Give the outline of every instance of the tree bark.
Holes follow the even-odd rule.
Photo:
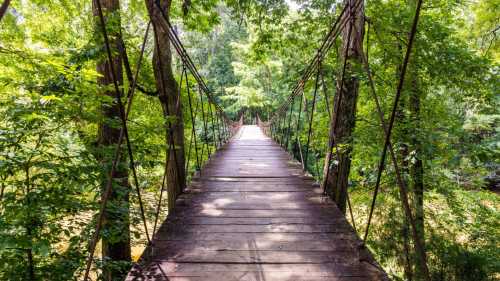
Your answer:
[[[166,170],[167,172],[168,192],[168,209],[173,208],[176,199],[186,186],[186,181],[184,143],[184,128],[182,106],[180,99],[180,89],[174,77],[172,69],[172,55],[168,33],[168,25],[154,0],[146,0],[146,4],[151,17],[155,35],[155,45],[153,57],[153,65],[158,95],[165,118],[169,120],[173,119],[174,121],[167,125],[166,136],[168,142],[167,146],[169,158]],[[165,15],[168,17],[172,0],[161,0],[160,4]]]
[[[131,262],[130,235],[129,200],[130,187],[128,181],[128,172],[125,154],[122,152],[122,163],[119,163],[115,172],[112,176],[114,182],[104,217],[102,228],[102,255],[105,262],[103,273],[104,280],[124,280],[127,266],[118,266],[112,262]],[[120,26],[119,13],[120,9],[118,0],[93,0],[93,13],[96,23],[96,34],[100,35],[97,43],[101,48],[103,55],[95,68],[101,76],[96,80],[99,85],[110,89],[113,82],[112,67],[119,86],[123,85],[122,64],[122,59],[118,51],[120,46],[119,35]],[[112,152],[117,145],[120,133],[120,109],[115,98],[116,94],[114,90],[107,90],[102,94],[111,98],[112,102],[102,101],[101,110],[103,121],[99,124],[98,133],[98,144],[100,151],[99,157],[103,167],[102,180],[102,189],[106,189],[106,179],[110,169],[113,156]],[[99,17],[99,12],[96,1],[100,1],[105,18],[113,56],[111,65],[106,55],[101,23]],[[111,260],[111,264],[106,263]]]
[[[346,61],[345,73],[342,80],[342,73],[337,77],[336,90],[336,94],[334,100],[334,114],[332,114],[330,125],[330,139],[324,169],[324,176],[329,175],[326,179],[324,188],[336,203],[340,210],[345,214],[346,210],[347,191],[351,162],[351,155],[353,143],[352,138],[352,134],[355,125],[356,107],[359,89],[359,79],[354,72],[356,65],[361,63],[364,31],[364,7],[362,2],[359,6],[352,14],[354,17],[345,27],[342,32],[342,46],[340,52],[342,55],[342,61]],[[345,0],[343,5],[350,5],[354,8],[359,0]],[[334,138],[339,148],[339,158],[337,158],[335,149],[332,148],[334,144]],[[329,166],[328,159],[331,157],[333,165]],[[348,9],[346,16],[350,14]]]

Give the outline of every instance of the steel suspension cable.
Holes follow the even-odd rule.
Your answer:
[[[403,207],[405,214],[410,222],[411,227],[414,238],[415,247],[417,251],[420,262],[421,269],[425,279],[429,281],[431,280],[427,265],[425,251],[422,239],[424,238],[418,235],[416,224],[408,202],[408,195],[406,186],[402,178],[398,168],[397,159],[391,145],[391,135],[395,120],[396,113],[401,95],[405,77],[411,54],[411,52],[415,37],[422,4],[423,0],[418,0],[416,9],[409,37],[407,48],[404,59],[394,101],[388,126],[385,125],[383,115],[377,97],[376,100],[377,108],[382,124],[385,137],[384,144],[377,175],[377,181],[371,205],[369,219],[365,233],[364,241],[366,241],[373,212],[380,184],[381,175],[385,167],[385,160],[388,148],[389,148],[394,167],[398,170],[397,175],[397,179]],[[367,59],[363,55],[364,65],[371,80],[371,74]],[[375,88],[372,81],[370,85],[375,98],[376,97]]]
[[[205,112],[203,100],[203,96],[201,92],[202,90],[200,86],[199,90],[200,96],[199,94],[200,99],[202,116],[203,122],[204,138],[203,138],[205,145],[207,148],[208,158],[210,158],[211,152],[208,141],[207,122],[205,114]],[[203,147],[202,149],[202,158],[204,154],[204,152]]]
[[[84,280],[88,280],[91,266],[95,250],[102,226],[104,217],[104,213],[110,196],[113,183],[112,177],[116,170],[121,157],[121,146],[124,137],[126,139],[127,147],[129,155],[130,165],[133,171],[134,181],[138,195],[139,202],[141,209],[141,214],[143,221],[148,242],[151,243],[144,214],[143,206],[138,183],[131,146],[128,135],[127,125],[126,122],[132,100],[136,82],[132,82],[133,86],[129,94],[127,111],[125,111],[121,98],[121,92],[118,85],[116,73],[114,68],[111,50],[104,17],[100,1],[96,1],[97,8],[108,61],[111,70],[110,72],[115,90],[115,98],[118,104],[121,123],[121,127],[113,158],[112,165],[102,197],[101,204],[96,222],[96,228],[91,239],[89,247],[89,254],[87,258],[84,276]],[[140,67],[140,61],[137,66]],[[134,81],[138,78],[136,77],[133,81]]]
[[[324,74],[322,70],[321,73],[322,89],[323,95],[324,93],[325,107],[326,109],[328,114],[329,120],[331,119],[331,115],[332,115],[330,108],[329,101],[330,99],[328,95],[326,84],[324,78]]]
[[[350,215],[352,223],[353,228],[356,234],[358,233],[354,217],[353,212],[353,211],[349,194],[347,191],[346,196],[346,197],[348,205]]]
[[[318,51],[310,63],[306,68],[302,77],[293,89],[292,92],[288,98],[276,111],[272,118],[268,120],[272,122],[281,115],[282,111],[287,107],[291,100],[291,96],[300,94],[300,89],[304,87],[305,83],[315,71],[318,65],[318,62],[324,58],[335,42],[336,39],[345,25],[349,22],[349,15],[345,16],[347,9],[349,5],[346,5],[342,10],[340,14],[337,18],[326,37],[324,39]],[[355,12],[361,5],[362,1],[358,1],[351,7]]]
[[[191,73],[195,78],[200,86],[204,89],[204,92],[223,116],[226,117],[224,111],[220,108],[218,104],[214,102],[209,90],[204,81],[201,77],[195,65],[191,59],[177,35],[177,34],[170,23],[168,19],[165,15],[163,10],[160,8],[161,13],[168,26],[167,32],[182,61],[187,66]]]
[[[354,23],[354,13],[351,9],[351,0],[348,3],[349,8],[350,20],[348,31],[347,40],[348,44],[344,52],[344,58],[343,67],[341,77],[340,85],[338,95],[339,95],[338,99],[335,103],[334,108],[334,112],[331,131],[332,131],[332,136],[336,135],[335,134],[339,113],[339,108],[342,101],[343,94],[344,92],[343,88],[345,77],[346,68],[347,66],[348,54],[352,32],[352,30]],[[326,174],[323,180],[323,188],[326,193],[327,184],[329,176],[330,171],[330,167],[332,156],[332,151],[334,143],[334,138],[332,137],[329,142],[327,160],[327,165]]]
[[[170,157],[169,152],[172,151],[172,143],[169,143],[167,139],[166,141],[166,145],[167,149],[165,153],[165,159],[164,170],[160,192],[159,199],[157,205],[156,211],[155,212],[155,216],[153,230],[152,235],[153,239],[156,233],[157,225],[161,208],[163,193],[165,189],[167,176],[167,169],[170,159]]]
[[[217,129],[217,135],[219,142],[219,149],[223,144],[221,135],[220,122],[219,113],[217,112],[215,112],[216,121]]]
[[[123,64],[125,68],[126,78],[127,76],[128,81],[130,81],[139,80],[133,78],[134,76],[131,69],[126,46],[125,42],[124,42],[121,28],[120,27],[120,31],[118,48],[123,60]],[[142,92],[143,92],[149,95],[153,95],[155,93],[149,92],[143,88],[138,85],[134,86]],[[147,25],[145,33],[144,38],[147,39],[149,32],[151,24],[150,20]],[[144,41],[141,47],[139,61],[142,61],[142,57],[144,53],[145,44]],[[137,72],[135,77],[139,77]]]
[[[284,147],[286,134],[286,119],[288,111],[287,109],[285,112],[284,110],[284,117],[282,118],[281,133],[281,138],[280,142],[283,147]]]
[[[128,79],[128,80],[132,82],[132,84],[127,95],[127,99],[128,98],[132,95],[134,95],[136,87],[138,86],[137,82],[139,75],[147,41],[149,34],[151,23],[149,22],[147,26],[146,30],[141,47],[139,58],[137,63],[135,72],[133,76],[131,76],[127,75]],[[132,104],[132,99],[129,99],[131,100],[127,102],[126,118],[128,121],[128,113],[130,112]],[[126,69],[128,69],[127,74],[128,72],[132,73],[128,59],[125,63],[125,59],[124,62]],[[124,47],[123,54],[124,52],[124,57],[127,57],[127,53],[125,48]]]
[[[168,140],[171,144],[173,154],[174,164],[177,176],[179,182],[183,181],[180,174],[179,163],[177,156],[174,137],[173,132],[172,122],[168,122],[167,129]],[[166,78],[164,71],[162,59],[158,59],[158,65],[162,89],[167,89],[165,82]],[[158,33],[155,25],[153,23],[153,28],[155,36],[154,36],[156,48],[157,54],[158,52],[158,57],[162,57],[162,53],[159,42]],[[170,109],[168,103],[168,96],[165,97],[166,100],[165,113],[167,116],[171,116]],[[178,117],[180,110],[180,103],[177,103],[176,107],[176,111],[175,113]],[[179,88],[178,97],[179,102],[181,98],[180,95],[181,93]]]
[[[192,130],[191,131],[189,145],[189,146],[187,154],[187,159],[185,165],[185,170],[187,171],[189,170],[191,155],[192,148],[194,136],[194,134]],[[197,116],[197,112],[199,108],[199,104],[197,104],[195,110],[194,114],[195,120]]]
[[[197,171],[199,171],[201,167],[198,152],[198,148],[196,130],[196,121],[193,113],[192,102],[190,87],[188,78],[187,73],[187,72],[183,66],[183,72],[185,76],[186,81],[186,85],[188,98],[188,102],[190,113],[192,125],[192,133],[194,137],[194,142],[196,161],[196,167]]]
[[[177,34],[164,11],[161,7],[159,0],[154,1],[154,5],[159,13],[163,22],[159,22],[166,25],[160,24],[160,26],[168,35],[171,42],[179,56],[183,62],[190,71],[193,76],[209,100],[214,106],[218,112],[222,115],[222,120],[226,123],[230,123],[230,120],[222,109],[215,101],[208,87],[203,79],[199,73],[196,66],[193,62],[191,58],[184,47]],[[153,17],[157,14],[156,13],[149,15]]]
[[[287,132],[287,136],[286,140],[285,149],[288,150],[289,144],[290,135],[291,133],[290,128],[291,124],[292,114],[294,103],[294,97],[290,106],[290,112],[288,121]]]
[[[212,106],[209,102],[208,104],[208,108],[210,116],[211,121],[211,125],[212,135],[213,145],[215,148],[216,151],[218,148],[217,142],[216,139],[215,129],[214,118],[212,108]]]
[[[302,149],[300,141],[300,129],[302,108],[304,95],[303,91],[302,90],[302,95],[300,96],[299,103],[299,111],[297,119],[296,134],[296,140],[298,147],[300,160],[302,164],[302,168],[305,169],[304,162],[304,158],[302,153]]]
[[[321,61],[318,63],[320,64],[318,67],[317,74],[315,82],[315,86],[314,91],[310,117],[309,124],[307,141],[305,157],[305,165],[304,169],[307,169],[308,163],[308,159],[311,134],[312,134],[312,126],[314,115],[316,100],[317,93],[319,82],[320,69],[321,65]]]

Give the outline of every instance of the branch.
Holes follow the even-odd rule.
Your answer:
[[[9,5],[11,1],[12,0],[4,0],[3,4],[0,7],[0,21],[1,21],[6,12]]]

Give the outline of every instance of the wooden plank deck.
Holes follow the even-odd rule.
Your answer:
[[[175,207],[154,238],[153,246],[146,249],[141,260],[141,266],[134,266],[126,280],[187,280],[222,281],[226,280],[269,281],[341,280],[346,281],[387,280],[386,276],[365,248],[360,247],[360,241],[341,213],[331,201],[323,195],[312,179],[304,174],[299,163],[293,160],[281,147],[265,136],[257,126],[243,126],[238,133],[228,144],[215,154],[203,169],[201,174],[178,200]]]

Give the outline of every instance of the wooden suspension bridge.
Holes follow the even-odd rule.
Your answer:
[[[391,134],[416,31],[422,0],[418,2],[389,120],[385,120],[374,85],[367,54],[363,53],[363,1],[347,0],[344,7],[333,24],[320,47],[289,96],[264,123],[257,117],[259,126],[242,126],[242,118],[237,122],[232,121],[220,106],[195,66],[162,8],[156,3],[148,6],[152,24],[167,37],[182,61],[182,73],[187,91],[198,173],[187,189],[175,190],[176,182],[182,182],[183,166],[178,164],[175,139],[175,129],[169,128],[168,142],[173,161],[168,160],[165,166],[173,171],[168,216],[157,231],[153,230],[151,238],[148,233],[146,220],[141,204],[141,212],[148,243],[143,255],[128,273],[126,280],[245,280],[249,281],[280,280],[294,281],[317,280],[359,281],[364,280],[388,280],[388,276],[365,247],[387,154],[389,154],[397,176],[403,210],[410,224],[420,270],[425,281],[430,281],[424,247],[408,202],[408,192],[400,173],[391,142]],[[351,60],[357,61],[366,71],[372,96],[375,100],[385,141],[382,151],[373,198],[363,239],[359,238],[344,216],[345,202],[349,203],[346,178],[334,180],[339,183],[334,195],[327,193],[333,190],[330,171],[339,174],[341,165],[349,164],[349,154],[338,148],[340,143],[349,136],[352,124],[346,120],[354,112],[355,96],[347,89],[356,89],[357,82],[345,75],[352,70]],[[341,33],[343,38],[343,47],[336,54],[343,59],[332,111],[327,107],[330,118],[330,131],[325,166],[326,173],[321,188],[306,174],[314,114],[322,63]],[[202,169],[198,155],[195,121],[198,109],[193,110],[188,73],[196,80],[200,102],[205,145],[209,145],[207,134],[211,126],[215,153],[208,160]],[[304,94],[305,84],[315,75],[314,95],[310,112],[307,117],[308,131],[304,157],[298,136],[301,121],[302,101],[307,101]],[[89,252],[84,280],[88,280],[96,244],[99,239],[100,216]],[[289,145],[293,137],[298,145],[301,162],[286,151],[292,150]],[[208,103],[209,119],[203,108],[204,95]],[[300,102],[298,114],[294,114],[296,100]],[[126,118],[122,118],[122,131],[126,132]],[[180,95],[170,101],[173,110],[174,100],[180,100]],[[215,130],[219,132],[219,145],[216,141]],[[297,116],[296,126],[292,121],[292,114]],[[100,10],[102,27],[106,23]],[[112,59],[108,43],[108,62]],[[335,165],[334,158],[343,164]],[[140,189],[136,190],[140,203]],[[129,146],[129,156],[131,160],[132,152]],[[108,37],[103,29],[103,38]],[[157,43],[157,52],[162,51]],[[130,167],[135,167],[132,159]],[[101,207],[105,210],[105,200]]]
[[[350,281],[373,280],[386,280],[386,276],[367,250],[337,207],[303,171],[301,165],[256,126],[247,125],[241,127],[234,137],[212,157],[184,193],[178,199],[175,206],[156,234],[151,244],[144,252],[141,262],[129,274],[127,280],[245,280],[251,281],[276,280],[341,280]]]
[[[137,69],[133,72],[128,62],[126,50],[122,44],[119,53],[124,62],[130,86],[125,107],[122,101],[120,86],[114,69],[112,46],[106,30],[106,21],[100,1],[95,1],[110,69],[118,115],[121,127],[105,188],[88,252],[84,280],[89,280],[97,244],[100,239],[107,202],[112,191],[114,175],[121,158],[123,144],[125,142],[148,244],[142,256],[129,272],[125,280],[237,280],[254,281],[275,280],[279,281],[331,280],[360,281],[389,279],[365,246],[387,153],[395,170],[403,209],[410,224],[420,270],[425,280],[430,280],[424,247],[408,202],[408,192],[401,175],[391,142],[391,134],[416,31],[422,0],[418,2],[409,37],[390,118],[386,120],[380,106],[369,65],[368,54],[363,54],[364,1],[346,0],[345,5],[291,94],[276,110],[266,123],[258,122],[260,126],[248,125],[232,121],[221,107],[201,76],[176,33],[159,1],[146,1],[150,18],[141,49]],[[133,99],[150,26],[154,29],[156,51],[161,58],[162,47],[171,45],[182,61],[181,88],[184,80],[189,103],[191,131],[198,169],[200,165],[195,122],[201,116],[204,136],[200,142],[208,150],[209,160],[198,172],[188,187],[184,189],[187,169],[184,164],[184,152],[177,150],[179,139],[183,137],[184,126],[167,121],[167,137],[168,157],[165,164],[165,175],[169,175],[168,183],[169,209],[167,218],[156,232],[156,224],[150,237],[144,212],[127,125],[127,119]],[[337,191],[336,205],[325,192],[332,188],[329,172],[340,165],[333,165],[333,158],[348,163],[349,155],[342,152],[338,146],[352,125],[342,118],[352,113],[351,103],[355,102],[346,89],[357,88],[357,82],[346,76],[352,67],[349,60],[354,60],[364,67],[377,108],[384,140],[374,193],[364,237],[360,239],[344,216],[345,209],[338,202],[349,202],[347,188]],[[336,53],[341,59],[338,87],[331,113],[327,103],[330,126],[324,180],[321,189],[312,177],[305,174],[322,63],[341,33],[344,46]],[[304,158],[299,138],[301,119],[302,104],[307,105],[304,90],[306,83],[316,75],[312,104],[308,118],[308,131]],[[176,90],[172,96],[158,94],[163,103],[165,116],[183,116],[180,109],[181,91]],[[188,73],[197,82],[199,102],[193,111]],[[288,154],[289,142],[294,137],[298,144],[301,164]],[[159,66],[158,75],[162,88],[166,88],[164,68]],[[6,0],[0,7],[0,21],[10,1]],[[191,150],[190,143],[186,162],[189,167]],[[298,114],[294,114],[296,100],[299,105]],[[212,156],[210,146],[217,150]],[[292,121],[292,116],[298,116],[296,121]]]

